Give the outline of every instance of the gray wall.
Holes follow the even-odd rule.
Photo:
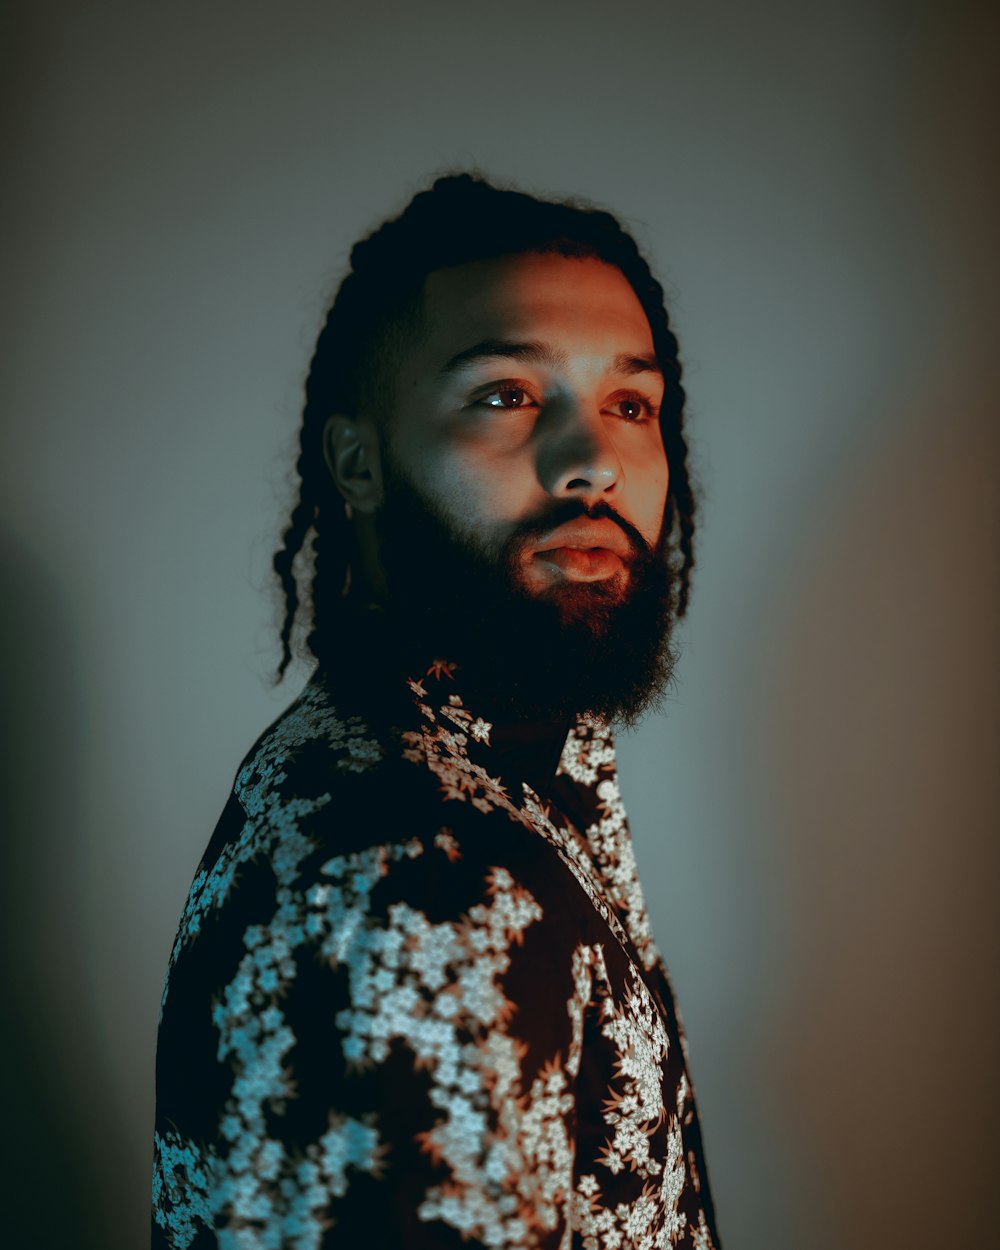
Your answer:
[[[561,3],[329,3],[63,3],[8,6],[4,20],[4,332],[2,463],[4,847],[0,882],[5,951],[6,1244],[124,1249],[145,1244],[155,1026],[162,974],[184,894],[242,753],[303,680],[270,691],[265,678],[276,659],[267,565],[285,506],[301,383],[314,334],[351,242],[443,167],[470,163],[541,192],[586,194],[630,218],[667,283],[684,354],[704,506],[697,585],[676,690],[667,713],[620,743],[624,781],[652,917],[684,1011],[726,1250],[981,1246],[995,1225],[996,850],[988,831],[996,811],[997,472],[997,21],[986,4],[890,0]]]

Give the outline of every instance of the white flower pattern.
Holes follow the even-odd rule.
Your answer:
[[[679,1025],[641,895],[607,726],[583,716],[570,728],[549,794],[515,778],[506,783],[489,767],[496,726],[466,708],[453,687],[411,680],[414,719],[392,736],[337,712],[318,678],[250,755],[190,892],[172,954],[161,1009],[153,1196],[154,1246],[183,1250],[208,1243],[248,1250],[317,1250],[366,1235],[374,1246],[391,1226],[396,1244],[451,1245],[445,1234],[508,1250],[641,1250],[718,1248]],[[565,786],[590,817],[581,827],[564,816],[561,796]],[[191,1084],[215,1094],[192,1100]]]

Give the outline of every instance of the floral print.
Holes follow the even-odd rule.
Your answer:
[[[643,904],[607,727],[592,718],[537,728],[530,739],[463,702],[457,666],[436,660],[424,678],[403,682],[387,696],[374,682],[367,712],[340,707],[322,673],[249,754],[190,890],[171,957],[161,1006],[153,1183],[153,1244],[173,1250],[315,1250],[353,1244],[439,1248],[475,1245],[518,1250],[712,1250],[719,1245],[677,1015]]]

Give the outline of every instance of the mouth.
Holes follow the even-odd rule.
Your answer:
[[[559,527],[544,537],[532,553],[532,561],[539,569],[573,581],[591,582],[611,578],[622,570],[630,554],[628,540],[620,528],[608,519],[595,522],[579,522]]]
[[[597,581],[612,577],[624,567],[623,559],[618,553],[606,547],[578,547],[566,545],[548,548],[533,553],[532,561],[568,580],[586,582]]]

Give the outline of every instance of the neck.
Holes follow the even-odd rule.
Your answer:
[[[330,622],[329,639],[320,664],[338,690],[354,693],[352,700],[360,707],[373,698],[409,697],[409,680],[419,682],[427,691],[428,700],[445,699],[460,692],[464,707],[496,724],[545,725],[568,725],[576,709],[548,707],[535,690],[524,690],[513,673],[499,681],[497,673],[503,667],[469,657],[453,639],[438,639],[409,613],[405,615],[353,593],[343,600]]]
[[[373,729],[394,732],[435,725],[464,736],[464,750],[491,775],[502,778],[510,793],[523,781],[543,798],[549,793],[573,718],[571,714],[519,707],[509,698],[498,697],[496,683],[451,659],[449,655],[420,643],[406,623],[382,606],[348,597],[335,620],[334,641],[320,670],[336,705],[345,712],[361,716]]]

